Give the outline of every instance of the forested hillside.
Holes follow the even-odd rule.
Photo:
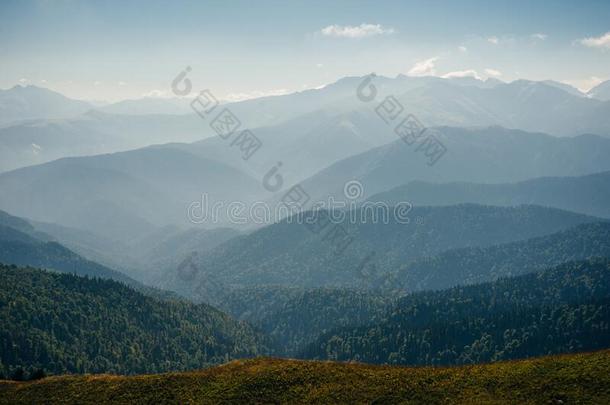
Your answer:
[[[610,222],[599,222],[580,225],[557,233],[528,240],[486,247],[474,247],[450,250],[443,252],[438,255],[419,259],[402,267],[396,272],[377,284],[390,288],[404,292],[445,289],[458,285],[471,284],[489,281],[502,277],[516,276],[552,267],[566,262],[594,257],[610,257]]]
[[[499,207],[467,204],[447,207],[414,207],[409,214],[410,223],[402,223],[390,214],[387,221],[373,218],[373,211],[364,209],[355,212],[356,222],[346,217],[339,225],[331,224],[321,231],[295,219],[290,222],[286,220],[257,230],[250,234],[232,239],[178,267],[164,288],[180,291],[187,296],[216,303],[231,289],[265,285],[275,285],[306,288],[325,287],[346,287],[369,288],[375,277],[394,271],[410,261],[456,248],[501,244],[553,233],[580,224],[599,220],[595,218],[556,209],[533,206]],[[375,275],[363,276],[362,263],[374,252]],[[335,237],[328,237],[336,227],[343,227],[345,233]],[[352,241],[341,251],[337,250],[348,238]]]
[[[294,356],[300,349],[320,335],[337,328],[352,325],[359,325],[379,320],[392,300],[391,295],[358,290],[330,288],[304,289],[263,286],[237,290],[225,297],[221,305],[228,313],[253,324],[272,339],[278,355]]]
[[[118,373],[122,374],[147,373],[200,368],[227,361],[234,358],[254,356],[266,353],[265,340],[250,327],[207,305],[196,305],[175,301],[161,301],[144,295],[114,281],[84,278],[32,269],[0,265],[0,276],[3,280],[0,286],[0,372],[9,377],[17,368],[32,369],[42,368],[48,373]]]
[[[610,344],[610,259],[598,259],[589,261],[568,263],[543,272],[476,285],[434,292],[423,292],[404,297],[388,313],[383,321],[366,326],[340,329],[328,333],[307,347],[300,355],[305,358],[360,361],[374,363],[407,364],[465,364],[503,360],[549,354],[593,350],[606,347]]]
[[[527,240],[483,248],[466,248],[447,251],[435,256],[418,259],[406,265],[397,272],[384,275],[370,283],[376,287],[367,289],[315,288],[305,288],[270,286],[256,286],[234,290],[225,296],[219,304],[221,308],[237,318],[248,321],[273,337],[278,353],[293,355],[320,335],[337,328],[375,323],[385,315],[387,308],[400,296],[410,292],[425,290],[439,290],[460,285],[473,284],[545,270],[565,262],[597,257],[610,257],[610,223],[602,222],[579,225],[557,233]]]

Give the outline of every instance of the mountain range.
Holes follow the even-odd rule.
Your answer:
[[[610,168],[607,157],[610,152],[610,142],[608,138],[592,135],[560,138],[538,133],[531,133],[497,127],[472,129],[442,127],[433,132],[446,148],[446,153],[431,167],[429,157],[399,139],[391,143],[342,160],[322,170],[301,183],[305,190],[311,190],[313,200],[326,201],[329,195],[344,201],[343,191],[346,181],[358,180],[363,186],[362,199],[415,180],[430,182],[465,182],[498,183],[524,181],[535,177],[556,176],[579,176],[604,171]]]
[[[502,206],[511,206],[523,204],[533,204],[558,208],[606,218],[610,218],[610,171],[583,176],[567,177],[548,177],[536,178],[519,182],[494,184],[457,182],[451,183],[433,183],[418,181],[414,181],[371,196],[367,201],[376,202],[384,202],[392,206],[408,200],[411,204],[421,206],[451,205],[467,203]]]
[[[31,85],[25,86],[17,85],[9,89],[0,90],[0,127],[12,123],[34,119],[59,118],[67,118],[81,114],[89,110],[93,107],[90,103],[83,101],[71,99],[51,90]]]
[[[601,83],[588,91],[587,94],[589,97],[597,99],[603,101],[610,101],[610,80]]]
[[[395,78],[377,76],[372,82],[378,90],[375,103],[359,101],[357,90],[366,77],[347,77],[320,88],[278,96],[221,104],[233,112],[241,123],[241,129],[249,128],[261,136],[264,144],[271,146],[279,139],[284,143],[267,149],[274,157],[267,156],[262,163],[254,163],[252,171],[268,170],[269,159],[275,161],[284,159],[294,161],[294,167],[288,169],[297,181],[312,174],[310,166],[321,168],[340,159],[386,142],[393,136],[393,126],[387,125],[373,111],[388,95],[400,102],[405,114],[414,114],[426,127],[445,126],[500,126],[564,136],[572,136],[590,133],[605,136],[610,135],[610,105],[603,96],[607,82],[598,86],[586,97],[565,84],[549,81],[537,82],[520,80],[509,83],[493,80],[482,81],[471,78],[412,77],[400,75]],[[65,157],[112,152],[169,142],[191,142],[216,135],[210,126],[210,120],[201,119],[189,106],[191,99],[161,99],[147,98],[125,101],[100,107],[67,98],[55,92],[33,86],[17,87],[0,91],[0,121],[5,127],[0,129],[0,172]],[[294,154],[304,142],[300,141],[287,142],[292,136],[303,137],[308,132],[320,146],[317,153]],[[221,149],[219,159],[233,159],[229,153]],[[212,145],[205,153],[219,153]]]
[[[393,307],[398,300],[415,292],[447,289],[460,286],[489,282],[541,272],[564,263],[610,256],[610,224],[605,222],[578,225],[559,232],[530,239],[484,247],[472,247],[446,250],[438,254],[413,260],[392,271],[382,268],[379,261],[373,260],[353,277],[366,280],[361,286],[348,288],[306,287],[263,285],[239,288],[224,296],[218,305],[229,314],[256,326],[274,340],[284,356],[294,356],[323,334],[339,329],[356,325],[369,325],[381,320]]]
[[[264,178],[257,178],[216,157],[207,157],[197,149],[178,144],[168,144],[112,154],[63,159],[0,174],[0,208],[18,216],[86,230],[120,240],[151,232],[157,226],[172,225],[191,226],[201,218],[189,218],[189,206],[198,205],[201,210],[204,193],[209,208],[217,202],[223,204],[216,219],[201,220],[205,227],[240,226],[226,217],[229,203],[237,201],[247,207],[255,201],[267,201],[273,211],[290,184],[287,179],[281,191],[270,193],[263,184]],[[327,201],[330,196],[345,200],[343,194],[345,182],[359,180],[364,188],[363,198],[415,180],[442,182],[460,181],[473,182],[510,182],[545,176],[579,176],[610,169],[610,139],[592,135],[564,138],[492,127],[484,129],[470,130],[454,128],[439,128],[439,137],[447,148],[447,154],[432,167],[427,164],[427,158],[399,140],[341,160],[320,171],[301,183],[313,201]],[[305,146],[292,149],[294,155],[305,154]],[[308,146],[312,155],[321,146],[315,143]]]
[[[583,223],[596,222],[595,218],[555,209],[530,206],[504,208],[488,206],[461,205],[445,207],[415,207],[410,213],[414,220],[406,224],[392,217],[385,221],[375,221],[369,212],[357,211],[353,223],[350,216],[317,231],[305,222],[288,219],[227,241],[201,255],[196,252],[175,269],[168,269],[167,278],[159,287],[179,292],[186,296],[215,303],[233,288],[269,285],[292,287],[370,287],[375,278],[396,270],[402,265],[422,257],[431,256],[446,250],[464,247],[487,246],[521,240],[553,233]],[[346,236],[336,238],[332,230],[342,227]],[[375,274],[365,274],[371,270],[363,267],[374,264]]]
[[[30,86],[0,91],[0,319],[0,374],[15,379],[61,373],[150,373],[191,370],[260,355],[404,365],[462,365],[608,348],[610,253],[610,107],[604,83],[586,93],[560,82],[480,80],[473,77],[452,78],[371,76],[347,77],[317,89],[230,103],[220,100],[214,114],[228,109],[241,124],[230,134],[215,134],[212,115],[194,113],[190,98],[147,98],[102,105],[72,100],[49,90]],[[445,153],[434,161],[425,145],[400,139],[394,128],[408,114],[422,125],[418,136],[437,142]],[[297,192],[305,201],[298,212],[277,216],[278,207]],[[269,208],[268,217],[255,221],[253,208]],[[266,391],[270,379],[250,385],[252,392]],[[258,141],[254,151],[243,139]],[[362,90],[374,93],[373,101],[362,95]]]

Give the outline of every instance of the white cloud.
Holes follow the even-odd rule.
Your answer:
[[[118,82],[118,85],[121,86],[126,86],[127,84],[126,82],[122,81]]]
[[[148,92],[142,94],[142,97],[157,98],[164,98],[170,96],[169,92],[163,90],[155,89]]]
[[[47,80],[43,79],[42,80],[41,78],[40,83],[45,84],[47,83]]]
[[[96,87],[101,85],[102,83],[99,81],[95,81],[94,83],[94,87],[95,85]]]
[[[495,36],[494,36],[487,38],[487,41],[492,44],[495,45],[499,44],[499,38]]]
[[[316,66],[318,68],[322,68],[323,66],[323,64],[321,63],[317,63]]]
[[[411,76],[430,76],[435,75],[436,71],[435,70],[435,64],[439,57],[434,57],[432,58],[415,63],[413,67],[409,70],[407,74]]]
[[[495,69],[487,68],[484,71],[486,75],[490,76],[497,77],[501,76],[503,74],[501,72]]]
[[[461,52],[467,52],[467,48],[464,46],[459,46],[458,49]]]
[[[320,31],[322,35],[326,36],[356,39],[372,36],[387,34],[392,34],[395,32],[393,28],[386,28],[379,24],[366,24],[364,23],[358,26],[352,26],[330,25],[324,28]]]
[[[445,78],[459,78],[472,77],[478,80],[481,80],[481,78],[475,70],[469,69],[467,70],[450,72],[440,77]]]
[[[286,89],[274,89],[276,90],[262,91],[255,91],[248,93],[231,93],[226,96],[224,100],[231,102],[241,101],[251,99],[263,97],[284,95],[290,93],[290,91]]]
[[[548,37],[548,35],[547,34],[539,33],[535,33],[531,35],[531,38],[534,40],[539,40],[543,41],[547,39]]]
[[[583,45],[588,47],[595,48],[610,49],[610,31],[598,37],[592,37],[581,39],[579,42]]]
[[[19,81],[19,83],[23,85],[27,83],[29,80],[25,78],[21,78]]]

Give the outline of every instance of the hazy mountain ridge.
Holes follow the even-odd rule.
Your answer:
[[[142,277],[132,277],[140,275],[132,269],[122,267],[130,262],[131,256],[116,254],[124,252],[115,248],[117,244],[86,232],[60,227],[56,225],[33,223],[25,219],[13,216],[0,210],[0,264],[7,264],[21,266],[31,266],[57,272],[73,274],[83,277],[110,279],[125,284],[144,294],[161,299],[177,299],[178,295],[173,292],[150,287],[151,283],[143,283],[146,279]],[[107,262],[95,260],[99,257],[107,259],[110,254],[118,256]],[[70,243],[66,243],[62,237],[57,237],[58,234],[63,235],[68,234]],[[101,250],[111,246],[105,254],[101,254],[97,249]],[[85,248],[95,244],[95,249]]]
[[[490,184],[457,182],[453,183],[430,183],[418,181],[414,181],[374,195],[370,197],[369,201],[376,202],[381,201],[393,205],[403,201],[408,201],[415,205],[450,205],[466,203],[484,204],[502,206],[511,206],[525,204],[532,204],[553,207],[600,217],[610,218],[610,171],[575,177],[550,177],[536,178],[515,183]]]
[[[70,99],[57,92],[48,89],[30,85],[26,86],[17,85],[9,89],[0,89],[0,126],[20,121],[32,119],[51,118],[65,118],[78,115],[91,109],[92,105],[85,101]]]
[[[188,208],[194,202],[201,201],[203,193],[208,195],[210,205],[217,201],[241,201],[248,202],[264,191],[259,182],[231,167],[213,160],[205,159],[170,146],[163,146],[99,156],[62,159],[42,165],[29,167],[6,173],[0,174],[0,188],[4,191],[0,197],[0,207],[16,215],[91,231],[118,240],[130,239],[150,232],[157,226],[172,224],[189,225]]]
[[[457,285],[466,285],[492,281],[499,278],[519,276],[559,265],[564,262],[583,260],[596,257],[610,257],[610,222],[600,222],[598,223],[586,223],[551,234],[530,239],[485,247],[472,247],[447,250],[436,255],[415,260],[403,266],[385,280],[386,287],[405,292],[451,288]]]
[[[427,157],[399,139],[388,144],[340,161],[324,169],[302,182],[304,189],[311,190],[312,198],[324,201],[330,196],[343,200],[342,192],[345,183],[350,180],[358,180],[363,184],[365,198],[415,180],[440,183],[449,182],[468,182],[495,183],[523,181],[537,177],[554,176],[580,176],[610,170],[610,138],[591,135],[560,138],[547,135],[495,127],[472,129],[442,127],[434,129],[434,134],[448,150],[432,167]]]
[[[70,119],[36,120],[0,128],[0,149],[2,160],[0,171],[6,171],[30,165],[39,164],[66,157],[92,155],[122,151],[171,142],[192,142],[210,136],[205,130],[210,128],[193,113],[179,116],[167,115],[120,115],[104,113],[96,110],[92,110]]]
[[[0,187],[4,192],[0,197],[0,208],[31,219],[85,229],[119,239],[149,232],[152,225],[188,225],[187,209],[193,202],[200,202],[203,194],[207,194],[210,206],[217,200],[225,203],[240,201],[247,204],[257,199],[275,201],[273,195],[264,188],[261,178],[254,178],[219,158],[203,156],[197,148],[190,149],[184,145],[171,144],[106,155],[65,159],[0,174]],[[479,182],[495,182],[518,181],[540,176],[579,176],[610,169],[610,139],[590,135],[571,138],[560,138],[492,127],[484,129],[439,128],[439,137],[448,149],[446,155],[433,167],[428,166],[424,155],[415,151],[400,140],[339,161],[301,183],[313,201],[325,201],[330,196],[341,198],[346,181],[357,179],[364,185],[364,197],[416,180],[440,182],[460,181]],[[233,153],[239,159],[239,151],[225,144],[226,154]],[[218,224],[204,224],[223,227],[229,224],[219,217]],[[304,154],[303,148],[294,146],[292,154]]]
[[[248,128],[266,138],[266,133],[299,131],[298,122],[317,122],[311,118],[326,115],[340,121],[344,116],[351,127],[336,126],[329,117],[328,124],[314,125],[308,141],[292,145],[284,152],[281,147],[274,149],[274,158],[266,158],[265,163],[276,159],[295,160],[297,166],[292,169],[295,175],[305,177],[312,174],[311,165],[319,164],[318,169],[339,159],[381,144],[393,135],[392,128],[388,127],[372,111],[389,94],[398,98],[407,113],[415,114],[427,127],[442,126],[484,126],[497,125],[529,131],[539,131],[563,136],[593,133],[606,136],[610,135],[610,105],[594,98],[582,97],[566,86],[557,83],[519,80],[508,83],[463,78],[413,77],[400,75],[395,78],[377,76],[373,82],[378,92],[376,103],[368,104],[358,100],[357,91],[365,77],[347,77],[320,88],[282,95],[222,104],[233,112],[241,123],[241,129]],[[189,99],[166,99],[144,98],[108,105],[64,121],[42,121],[20,124],[0,130],[0,146],[11,153],[2,153],[3,171],[64,157],[113,152],[167,142],[191,142],[216,135],[206,120],[202,120],[188,105]],[[366,117],[366,121],[349,119],[354,114]],[[304,146],[311,150],[302,155],[295,153]],[[351,146],[348,140],[350,135],[359,142]],[[221,150],[229,161],[240,162]],[[309,165],[309,170],[302,174],[300,166]],[[41,93],[49,90],[33,88]],[[310,163],[305,157],[314,158]]]
[[[588,91],[587,95],[592,98],[594,98],[603,101],[610,101],[610,80],[601,83]]]
[[[366,220],[351,224],[346,218],[341,224],[353,240],[341,254],[337,255],[333,243],[319,234],[313,233],[300,223],[283,221],[230,240],[204,254],[192,257],[176,270],[169,269],[163,288],[174,290],[193,298],[216,302],[232,288],[272,285],[299,287],[369,287],[375,278],[397,269],[403,264],[421,257],[430,256],[452,248],[471,246],[488,246],[550,234],[582,223],[595,222],[594,218],[555,209],[530,206],[507,208],[471,205],[446,207],[416,207],[410,212],[412,218],[421,218],[420,225],[413,221],[407,224],[401,223],[390,217],[389,222]],[[371,252],[375,252],[375,275],[365,276],[371,269],[362,269],[362,263]]]
[[[98,277],[116,280],[131,285],[138,285],[138,283],[123,274],[83,258],[53,240],[42,240],[13,228],[0,224],[0,263],[10,264],[22,266],[32,266],[67,273],[73,273],[81,276]]]

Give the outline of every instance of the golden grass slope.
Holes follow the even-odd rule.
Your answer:
[[[558,404],[583,403],[610,404],[610,350],[591,353],[544,357],[518,361],[450,368],[377,366],[371,365],[261,358],[230,363],[203,371],[135,376],[88,375],[84,376],[58,376],[32,382],[0,382],[0,404],[27,403],[96,403],[173,403],[177,404],[200,403],[373,403],[507,403]]]

